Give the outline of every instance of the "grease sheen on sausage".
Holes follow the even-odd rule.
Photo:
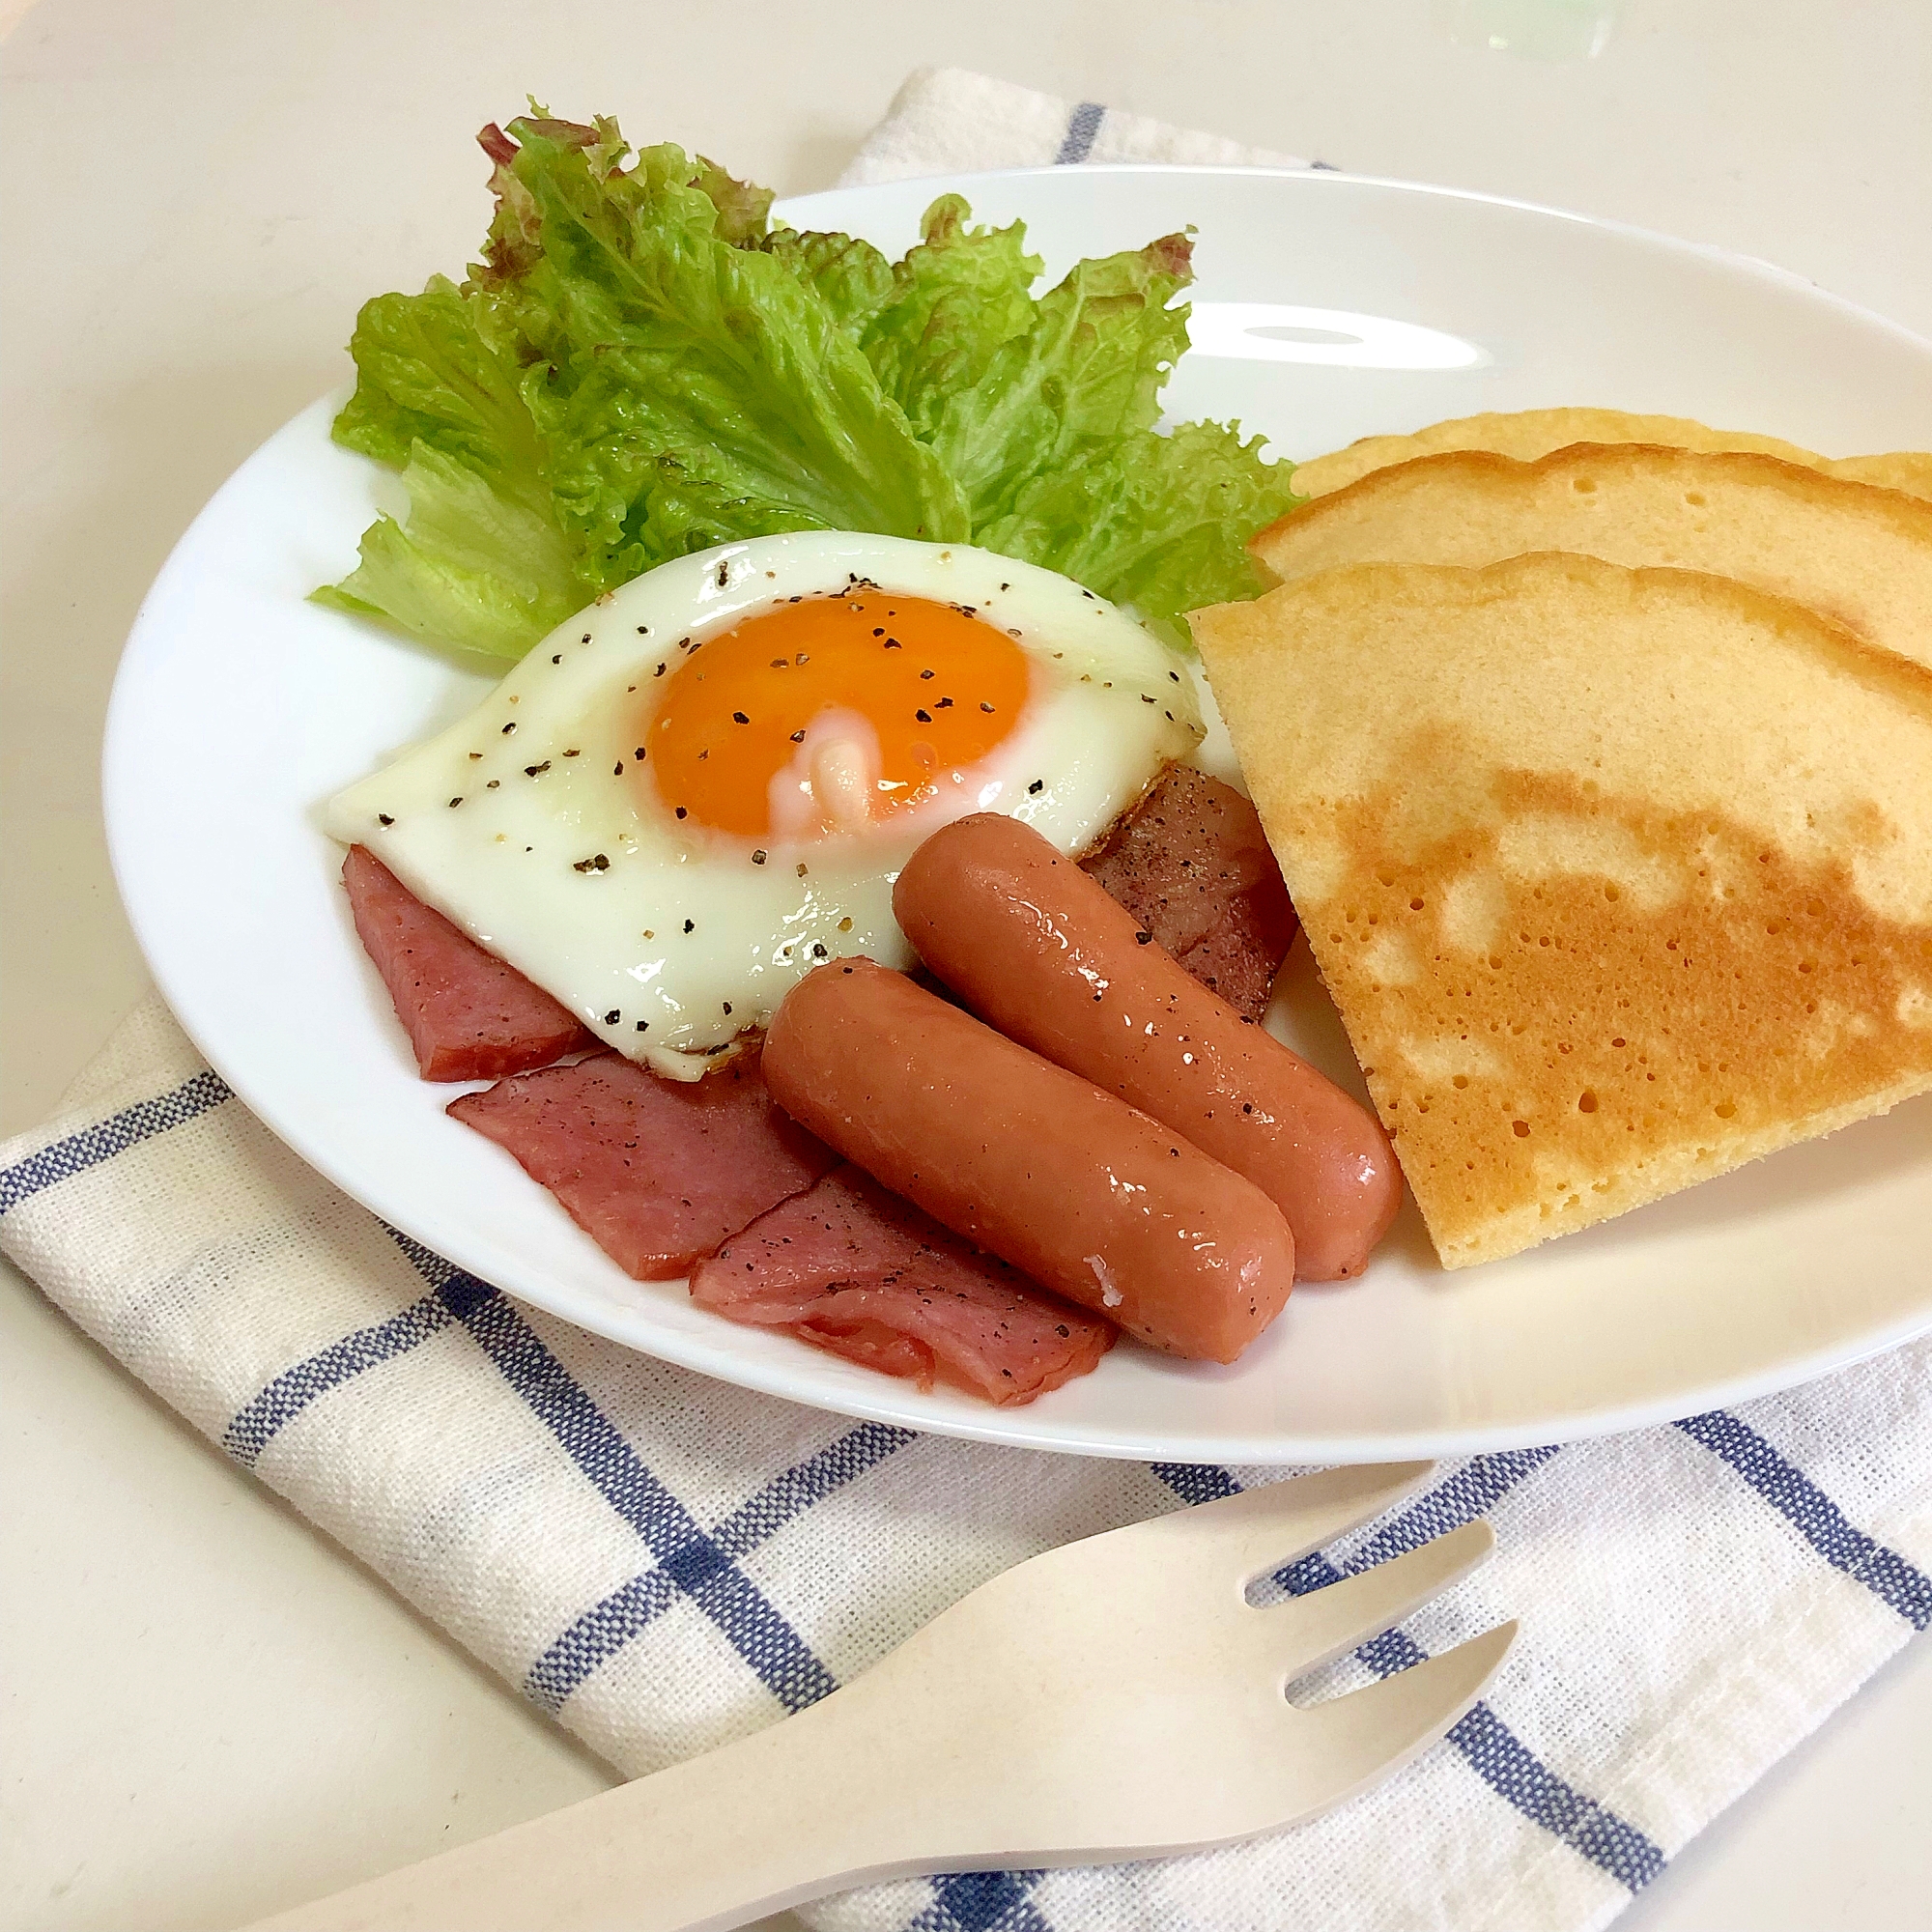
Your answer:
[[[1259,1189],[1145,1114],[1007,1038],[901,976],[862,957],[821,965],[791,988],[773,1019],[762,1053],[766,1084],[782,1107],[823,1141],[965,1238],[1161,1350],[1182,1356],[1232,1362],[1282,1309],[1293,1281],[1293,1237],[1278,1208]]]
[[[1299,1270],[1304,1279],[1335,1279],[1359,1272],[1401,1205],[1401,1177],[1387,1138],[1369,1110],[1188,975],[1100,886],[1032,829],[1006,815],[983,813],[958,820],[923,842],[902,872],[894,893],[895,917],[928,967],[998,1031],[1126,1100],[1258,1185],[1280,1207],[1294,1234]]]

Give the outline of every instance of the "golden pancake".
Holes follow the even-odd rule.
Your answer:
[[[1801,605],[1721,577],[1538,553],[1482,568],[1371,563],[1322,573],[1189,618],[1270,841],[1440,1257],[1451,1267],[1497,1258],[1613,1215],[1932,1088],[1932,670],[1860,640]]]
[[[1831,476],[1767,455],[1627,444],[1573,444],[1530,463],[1473,449],[1422,457],[1378,469],[1286,516],[1251,540],[1254,556],[1280,581],[1362,561],[1444,563],[1478,566],[1532,551],[1571,551],[1632,566],[1677,566],[1729,576],[1802,602],[1872,641],[1932,664],[1932,500]]]
[[[1409,435],[1371,437],[1295,467],[1293,488],[1306,497],[1339,489],[1375,469],[1424,455],[1458,449],[1482,449],[1531,461],[1572,443],[1645,442],[1701,450],[1751,451],[1848,478],[1932,497],[1932,453],[1898,452],[1833,460],[1774,437],[1713,429],[1690,418],[1587,408],[1563,408],[1509,412],[1489,412],[1441,422]]]

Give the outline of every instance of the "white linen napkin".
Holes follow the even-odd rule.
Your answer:
[[[45,1126],[0,1146],[0,1246],[134,1373],[547,1712],[627,1773],[642,1773],[777,1720],[854,1675],[966,1590],[1037,1549],[1282,1472],[1098,1462],[975,1446],[798,1408],[638,1355],[518,1304],[393,1232],[307,1169],[250,1116],[152,998],[122,1028]],[[1485,1514],[1500,1537],[1497,1559],[1449,1596],[1327,1673],[1338,1690],[1369,1682],[1514,1615],[1523,1634],[1487,1698],[1400,1777],[1306,1827],[1212,1855],[1102,1870],[970,1874],[877,1887],[804,1910],[826,1932],[1110,1932],[1135,1927],[1570,1932],[1605,1923],[1713,1816],[1932,1618],[1932,1338],[1782,1396],[1614,1438],[1446,1463],[1426,1494],[1285,1575],[1284,1588],[1303,1591]],[[916,74],[854,163],[853,179],[1061,158],[1280,159],[966,73]]]

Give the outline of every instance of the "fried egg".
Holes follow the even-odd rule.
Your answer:
[[[569,1008],[612,1047],[669,1073],[693,1078],[746,1030],[764,1026],[792,982],[827,958],[857,952],[903,968],[913,957],[892,916],[891,888],[913,849],[943,823],[980,810],[1014,814],[1070,855],[1088,847],[1169,760],[1190,754],[1204,734],[1193,673],[1128,615],[1058,574],[975,549],[840,532],[807,532],[732,544],[660,566],[581,612],[528,654],[471,714],[329,801],[323,823],[337,839],[368,846],[420,897]]]

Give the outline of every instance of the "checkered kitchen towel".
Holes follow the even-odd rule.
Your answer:
[[[1099,1463],[969,1445],[793,1407],[634,1354],[517,1304],[384,1226],[303,1166],[258,1124],[152,1000],[127,1023],[49,1124],[0,1149],[0,1243],[74,1319],[187,1417],[614,1765],[639,1774],[742,1735],[823,1696],[980,1580],[1054,1544],[1270,1477],[1267,1471]],[[807,1910],[826,1932],[1118,1932],[1118,1928],[1579,1928],[1604,1924],[1716,1813],[1932,1618],[1932,1344],[1931,1339],[1787,1395],[1618,1438],[1489,1456],[1447,1466],[1425,1496],[1286,1574],[1283,1587],[1303,1591],[1486,1514],[1501,1539],[1497,1559],[1448,1597],[1330,1671],[1336,1689],[1372,1681],[1514,1615],[1523,1634],[1487,1699],[1402,1776],[1310,1826],[1209,1856],[1099,1871],[978,1874],[882,1886]],[[1235,151],[1086,105],[1075,108],[967,74],[918,75],[859,159],[867,178],[961,164],[1142,154],[1228,160]]]

